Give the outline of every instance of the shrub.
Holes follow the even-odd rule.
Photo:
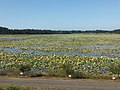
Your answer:
[[[39,90],[36,88],[30,87],[26,87],[16,86],[0,86],[0,90]],[[41,89],[40,88],[40,90],[41,90]]]
[[[28,65],[24,65],[22,64],[19,66],[19,70],[22,72],[30,71],[31,69],[32,68]]]
[[[9,87],[7,87],[6,90],[20,90],[20,88],[11,86]]]
[[[74,73],[73,67],[72,64],[71,64],[68,62],[66,62],[66,63],[62,65],[63,70],[65,71],[66,75],[70,75]]]
[[[83,78],[81,79],[87,78],[87,75],[83,72],[79,71],[75,71],[71,74],[72,76],[72,78]]]
[[[4,90],[4,88],[0,86],[0,90]]]
[[[120,63],[112,63],[109,67],[110,72],[112,72],[114,74],[120,75]]]
[[[62,68],[58,69],[53,69],[48,71],[48,75],[50,76],[63,77],[67,76],[65,70]]]
[[[94,78],[95,79],[111,79],[113,77],[111,75],[105,74],[97,74],[99,75],[95,75]]]

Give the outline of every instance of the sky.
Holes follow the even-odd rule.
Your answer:
[[[78,30],[100,29],[104,29],[111,30],[120,28],[120,0],[0,0],[0,26],[2,26],[14,29],[25,29],[27,28],[32,29],[30,28],[37,29],[44,29],[69,30],[73,30],[80,29]]]

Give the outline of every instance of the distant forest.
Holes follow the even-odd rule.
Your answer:
[[[0,27],[0,34],[70,34],[83,33],[111,33],[120,34],[120,29],[112,30],[114,31],[102,30],[88,30],[84,31],[78,30],[48,30],[34,29],[11,29],[4,27]]]

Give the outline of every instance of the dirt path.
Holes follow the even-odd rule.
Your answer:
[[[41,79],[37,78],[39,79],[35,78],[37,79],[29,78],[0,78],[0,85],[14,85],[25,86],[40,87],[55,87],[70,88],[80,88],[86,90],[94,88],[100,89],[104,90],[102,89],[111,90],[116,90],[114,89],[118,90],[118,89],[120,90],[120,82],[114,81],[97,80],[57,80],[45,79]]]

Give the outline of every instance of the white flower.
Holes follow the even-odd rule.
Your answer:
[[[67,76],[70,78],[73,76],[69,75]]]
[[[3,63],[3,61],[0,62],[2,65]]]
[[[20,72],[20,75],[23,75],[23,72]]]
[[[114,76],[113,75],[112,80],[115,80],[117,78]]]

